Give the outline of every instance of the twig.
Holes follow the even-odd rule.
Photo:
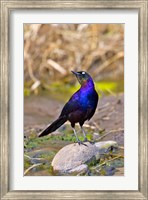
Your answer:
[[[87,124],[84,124],[83,127],[93,129],[91,130],[95,130],[97,128],[95,126]],[[70,122],[66,122],[66,124],[70,124]],[[76,126],[79,126],[77,123]]]
[[[124,57],[124,52],[120,52],[118,53],[114,56],[109,59],[102,64],[101,67],[97,68],[95,72],[97,74],[101,73],[102,71],[113,63],[117,60]]]
[[[101,127],[95,122],[93,122],[94,125],[97,130],[100,131],[101,129]]]
[[[27,155],[25,155],[23,156],[31,160],[31,157]]]
[[[93,130],[97,127],[87,124],[82,125],[86,128],[89,128]]]
[[[117,148],[125,150],[124,149],[124,147],[122,145],[120,148],[120,146]]]
[[[119,158],[124,158],[124,156],[123,155],[119,155],[109,160],[105,161],[99,165],[95,167],[91,168],[94,169],[99,168],[104,165],[108,162],[110,162]]]
[[[95,141],[100,141],[101,139],[105,137],[111,133],[115,133],[119,131],[123,131],[125,129],[120,129],[116,130],[112,130],[102,136]]]
[[[27,159],[34,161],[32,160],[41,161],[45,161],[45,159],[43,158],[31,158],[30,156],[26,155],[23,156],[27,158],[29,158]]]
[[[125,158],[121,155],[120,155],[118,156],[117,156],[109,160],[105,161],[98,166],[99,167],[103,166],[104,165],[108,162],[110,162],[119,158]]]
[[[35,167],[42,165],[44,163],[37,163],[39,164],[35,164],[31,166],[27,169],[25,170],[24,175],[26,175],[29,171]]]
[[[60,72],[61,74],[65,75],[66,74],[66,70],[57,63],[51,59],[49,59],[48,58],[47,63],[56,70]]]
[[[32,92],[33,91],[39,87],[41,83],[38,79],[31,87]]]
[[[101,107],[98,108],[99,112],[105,108],[110,106],[110,103],[107,103]]]
[[[34,75],[32,67],[32,62],[30,58],[30,55],[28,58],[28,70],[30,78],[34,81],[33,82],[39,81],[38,80]]]

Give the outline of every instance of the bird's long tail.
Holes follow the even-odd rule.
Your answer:
[[[47,135],[52,132],[56,130],[57,129],[67,121],[67,117],[65,116],[61,116],[63,117],[60,117],[50,125],[45,128],[38,136],[39,137],[41,137]]]

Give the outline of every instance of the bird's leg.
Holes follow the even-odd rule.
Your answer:
[[[77,134],[75,128],[73,128],[74,133],[77,141],[78,143],[80,141],[77,136]]]
[[[81,129],[83,133],[84,137],[84,142],[88,141],[86,135],[86,133],[82,126],[81,125]]]
[[[94,144],[94,141],[91,141],[87,139],[85,130],[84,130],[82,126],[81,125],[81,129],[83,133],[84,137],[84,141],[82,142],[88,142],[92,144]]]
[[[88,146],[82,142],[82,140],[81,142],[77,136],[77,134],[75,128],[72,127],[73,130],[76,137],[77,142],[79,145],[82,144],[86,146]]]

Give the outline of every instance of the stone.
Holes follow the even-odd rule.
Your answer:
[[[99,133],[94,132],[93,135],[93,140],[97,140],[100,136]]]
[[[87,164],[98,163],[99,160],[102,155],[100,154],[105,154],[109,152],[109,151],[113,151],[117,149],[119,147],[118,146],[117,142],[113,141],[105,141],[101,142],[98,142],[94,144],[90,144],[89,142],[85,143],[87,146],[80,144],[82,145],[76,144],[78,143],[70,144],[64,147],[57,153],[53,159],[51,164],[54,172],[60,175],[65,174],[70,174],[75,175],[85,173],[87,173],[88,169],[88,168]]]
[[[105,153],[106,153],[111,150],[114,152],[118,149],[118,145],[116,141],[101,141],[103,142],[99,142],[95,143],[96,148],[97,147],[100,154]]]
[[[79,174],[86,173],[88,170],[88,166],[85,164],[81,164],[83,165],[79,165],[79,166],[72,169],[68,171],[68,174]]]
[[[78,143],[72,144],[70,144],[62,148],[55,156],[52,162],[52,166],[54,171],[59,173],[60,174],[69,173],[69,171],[74,170],[74,169],[79,171],[80,169],[79,167],[81,166],[82,168],[82,164],[86,164],[97,158],[97,159],[101,158],[99,156],[98,149],[94,144],[90,144],[89,142],[84,143],[88,146],[82,145],[76,144]],[[84,168],[84,165],[83,166]]]

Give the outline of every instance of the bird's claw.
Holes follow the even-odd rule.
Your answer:
[[[89,143],[93,145],[94,144],[96,143],[93,141],[88,141]]]
[[[83,142],[89,142],[90,144],[94,144],[96,142],[92,141],[91,141],[86,138],[85,138]]]
[[[79,140],[76,142],[80,145],[83,144],[81,145],[88,146],[86,144]]]

